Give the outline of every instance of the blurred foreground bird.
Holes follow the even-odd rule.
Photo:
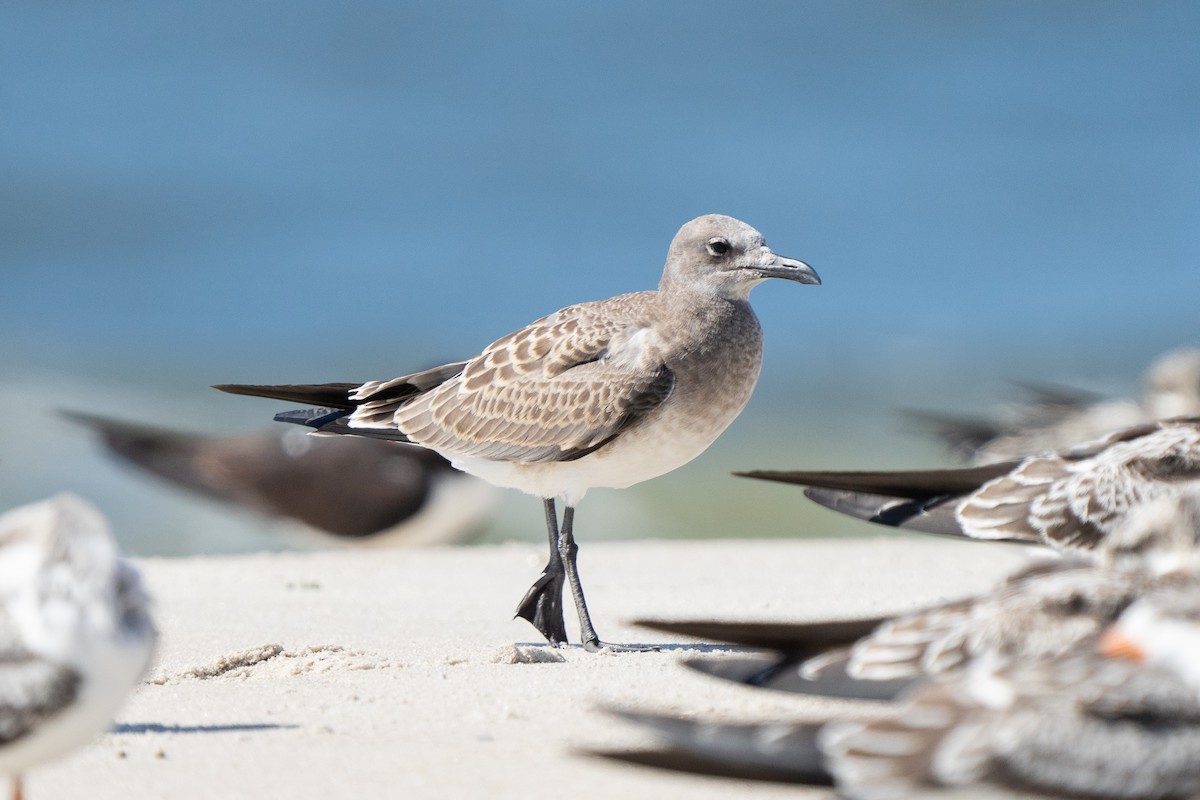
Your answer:
[[[978,465],[1022,458],[1029,454],[1066,448],[1083,441],[1099,439],[1116,430],[1164,418],[1200,415],[1200,349],[1182,348],[1170,351],[1157,358],[1147,370],[1143,379],[1143,395],[1140,401],[1103,398],[1091,393],[1066,388],[1021,384],[1030,400],[1008,419],[997,420],[958,416],[937,412],[911,411],[904,414],[937,435],[951,451]]]
[[[1128,512],[1144,502],[1186,494],[1200,488],[1200,417],[1164,420],[1119,431],[1102,440],[1066,451],[984,466],[941,470],[870,472],[760,471],[737,473],[742,476],[806,486],[805,496],[830,509],[869,521],[915,531],[977,539],[1042,544],[1059,551],[1074,552],[1092,550],[1126,519]]]
[[[324,407],[278,415],[276,419],[304,424],[325,433],[352,434],[414,443],[438,452],[462,470],[502,487],[516,488],[543,498],[551,556],[546,568],[519,605],[517,615],[529,621],[554,645],[567,641],[562,609],[564,583],[570,586],[580,622],[583,646],[590,651],[606,647],[591,622],[578,574],[573,526],[575,508],[591,487],[623,488],[668,472],[699,456],[733,420],[749,400],[761,366],[762,331],[747,299],[752,288],[770,277],[817,285],[819,278],[808,265],[772,253],[759,232],[733,218],[709,214],[686,223],[671,242],[659,288],[564,308],[498,340],[473,359],[390,380],[364,383],[270,386],[224,385],[215,388],[234,393],[316,404]],[[555,501],[564,506],[560,525]]]
[[[292,428],[218,438],[73,412],[64,415],[98,433],[112,454],[168,482],[215,500],[304,523],[308,541],[327,545],[373,545],[404,546],[461,543],[480,534],[494,502],[495,489],[458,471],[436,453],[411,445],[352,437],[312,437]]]
[[[1092,640],[1137,598],[1174,586],[1200,584],[1200,492],[1144,503],[1090,553],[1062,559],[1044,559],[1013,574],[997,588],[884,619],[857,619],[800,623],[641,620],[638,625],[709,640],[721,641],[770,650],[772,654],[690,659],[684,664],[702,672],[741,683],[784,691],[861,699],[893,699],[919,681],[952,679],[982,658],[1014,663],[1061,654]]]
[[[0,772],[14,777],[14,797],[21,797],[20,773],[35,765],[61,757],[106,730],[120,705],[147,669],[156,637],[148,611],[148,602],[135,569],[119,557],[105,520],[95,508],[73,495],[62,494],[46,501],[17,508],[0,516]]]
[[[896,703],[857,715],[855,719],[729,724],[625,710],[617,714],[655,733],[663,745],[653,750],[613,750],[594,753],[615,760],[702,774],[836,786],[839,795],[856,800],[925,796],[933,788],[993,786],[1023,795],[1110,798],[1183,798],[1200,792],[1200,620],[1200,583],[1160,587],[1133,602],[1100,636],[1082,640],[1054,655],[1013,659],[991,652],[950,677],[918,683]]]

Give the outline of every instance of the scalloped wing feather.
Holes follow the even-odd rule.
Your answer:
[[[364,404],[351,418],[350,427],[388,427],[402,430],[413,441],[442,452],[469,457],[530,463],[575,459],[604,445],[639,417],[659,406],[674,389],[674,376],[662,362],[647,322],[651,292],[623,296],[619,305],[606,300],[603,315],[594,313],[595,303],[580,304],[560,310],[494,342],[458,373],[426,393]]]

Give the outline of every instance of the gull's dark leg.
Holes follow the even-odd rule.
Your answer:
[[[519,604],[516,615],[529,621],[554,646],[561,646],[567,642],[562,606],[562,598],[564,583],[564,568],[561,556],[561,541],[554,499],[546,499],[544,503],[550,555],[547,565],[539,579],[532,585]],[[566,526],[572,510],[568,507],[563,521]],[[583,599],[580,593],[577,603]],[[590,630],[590,621],[587,626]]]
[[[564,510],[561,531],[558,541],[558,551],[575,604],[581,627],[581,637],[584,649],[593,653],[606,648],[619,652],[633,652],[658,650],[653,647],[637,647],[611,644],[602,641],[596,632],[590,618],[578,573],[577,562],[578,547],[573,536],[574,507],[566,506]]]

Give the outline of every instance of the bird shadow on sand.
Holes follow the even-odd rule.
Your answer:
[[[294,724],[278,724],[256,723],[213,725],[175,725],[156,723],[122,723],[114,726],[109,732],[116,734],[130,734],[134,735],[163,733],[168,734],[192,734],[246,732],[295,729],[301,726]]]

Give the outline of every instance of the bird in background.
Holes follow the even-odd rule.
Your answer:
[[[1200,415],[1200,348],[1180,348],[1165,353],[1154,360],[1143,376],[1143,391],[1140,401],[1122,398],[1106,398],[1093,393],[1064,387],[1019,383],[1029,398],[1004,418],[994,419],[960,416],[940,412],[906,411],[905,416],[934,433],[952,453],[977,465],[1023,458],[1031,454],[1071,447],[1079,442],[1100,439],[1116,430],[1161,419]]]
[[[982,657],[1014,662],[1058,655],[1095,638],[1138,598],[1173,585],[1200,585],[1200,489],[1197,485],[1190,494],[1143,503],[1090,553],[1060,558],[1041,558],[1010,576],[996,588],[983,588],[979,593],[888,617],[787,623],[708,620],[640,620],[638,625],[691,637],[771,650],[770,654],[688,659],[684,665],[710,675],[749,685],[797,693],[860,699],[892,700],[920,681],[952,679]]]
[[[1092,550],[1126,520],[1130,511],[1150,500],[1177,496],[1194,491],[1200,476],[1200,417],[1162,420],[1118,431],[1099,441],[1019,460],[959,469],[859,472],[791,471],[751,471],[737,475],[804,486],[807,498],[836,511],[879,524],[928,533],[975,539],[1045,545],[1061,552],[1084,552]]]
[[[689,773],[836,787],[838,796],[854,800],[884,800],[927,796],[936,789],[999,790],[1019,796],[1126,799],[1194,797],[1200,788],[1200,597],[1196,584],[1159,591],[1139,599],[1097,638],[1055,656],[1015,662],[982,658],[950,680],[922,682],[897,701],[845,716],[762,722],[709,721],[632,709],[609,709],[657,739],[660,745],[651,748],[594,750],[590,754],[613,760]]]
[[[820,284],[817,273],[805,263],[776,255],[753,227],[727,216],[706,215],[684,224],[671,243],[658,289],[569,306],[496,340],[474,358],[390,380],[318,385],[220,385],[222,391],[318,405],[316,409],[278,414],[276,419],[303,424],[323,433],[348,434],[408,442],[435,450],[458,468],[498,486],[515,488],[543,499],[550,554],[546,568],[518,605],[517,615],[531,622],[552,645],[567,642],[562,607],[564,584],[570,588],[580,622],[584,649],[621,648],[603,643],[591,622],[579,577],[574,532],[575,509],[590,488],[624,488],[678,468],[703,452],[744,408],[761,368],[762,331],[748,300],[751,289],[768,278],[780,278],[804,284]]]
[[[121,704],[147,670],[157,636],[148,611],[149,603],[135,568],[120,558],[104,517],[94,507],[74,495],[60,494],[46,501],[19,507],[0,516],[0,773],[13,777],[13,799],[22,797],[21,774],[33,766],[62,757],[106,730]]]
[[[904,615],[866,639],[864,651],[854,654],[866,676],[886,681],[907,676],[909,682],[892,702],[864,711],[793,722],[710,722],[642,711],[616,710],[618,715],[653,733],[663,744],[655,749],[597,751],[597,756],[698,774],[836,786],[839,796],[861,800],[925,796],[931,789],[994,787],[1026,796],[1129,798],[1194,796],[1200,789],[1200,653],[1200,576],[1195,544],[1200,532],[1200,494],[1150,502],[1107,541],[1105,558],[1096,563],[1072,562],[1042,565],[1012,578],[999,592]],[[827,633],[831,624],[815,623],[814,630]]]
[[[232,436],[208,436],[76,412],[64,412],[65,416],[97,433],[110,454],[170,484],[220,502],[266,515],[303,523],[285,529],[299,543],[321,546],[409,546],[462,543],[481,535],[495,500],[495,489],[456,470],[435,452],[410,445],[353,437],[310,437],[300,430],[286,428]]]

